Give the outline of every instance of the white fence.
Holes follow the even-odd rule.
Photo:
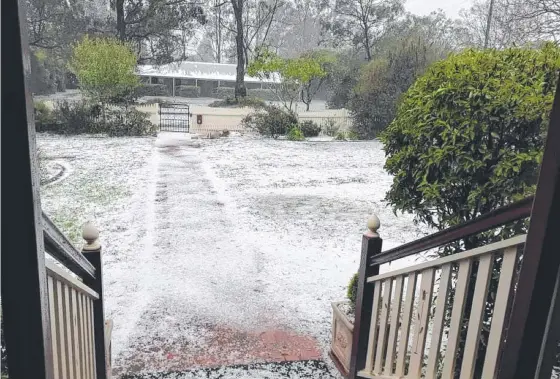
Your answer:
[[[482,342],[485,346],[481,378],[493,378],[496,370],[514,275],[518,262],[518,247],[525,242],[525,234],[509,239],[407,268],[369,277],[368,282],[374,282],[373,308],[365,369],[359,372],[359,376],[366,378],[408,378],[412,379],[429,378],[454,378],[456,365],[460,364],[460,379],[473,379],[480,348]],[[461,362],[456,359],[460,347],[460,334],[466,330]],[[474,285],[470,309],[465,310],[470,288]],[[487,305],[488,295],[494,300],[494,304]],[[476,268],[476,276],[471,275]]]

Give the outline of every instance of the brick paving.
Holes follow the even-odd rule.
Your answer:
[[[320,360],[322,356],[320,349],[316,340],[309,336],[299,335],[292,331],[277,329],[258,331],[244,331],[221,326],[206,328],[204,341],[198,346],[178,341],[162,341],[154,340],[152,346],[144,346],[132,357],[128,358],[126,364],[128,374],[147,372],[180,371],[196,368],[206,368],[258,363],[294,361]],[[117,370],[115,376],[124,373]]]

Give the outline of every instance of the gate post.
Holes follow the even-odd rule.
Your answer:
[[[95,267],[95,279],[84,277],[84,283],[98,293],[99,299],[94,301],[93,310],[93,317],[95,360],[96,379],[111,379],[111,365],[109,353],[110,341],[106,341],[105,336],[104,296],[103,291],[103,270],[101,245],[98,240],[99,234],[98,230],[93,225],[88,223],[84,226],[82,236],[87,243],[82,249],[83,256]]]
[[[360,265],[358,275],[358,285],[355,308],[355,316],[352,345],[350,366],[348,379],[353,379],[357,378],[357,373],[366,366],[366,358],[372,313],[374,283],[367,283],[367,277],[379,274],[379,265],[370,265],[371,258],[381,252],[382,244],[382,240],[377,232],[380,226],[380,221],[377,216],[373,215],[368,220],[367,225],[368,229],[363,235]]]

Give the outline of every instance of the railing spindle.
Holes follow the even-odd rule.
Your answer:
[[[384,360],[384,352],[386,336],[387,327],[387,323],[389,316],[391,303],[392,283],[394,279],[390,278],[384,281],[384,285],[383,296],[381,300],[381,313],[379,323],[379,329],[377,343],[377,348],[375,361],[373,373],[379,374],[382,372]],[[373,350],[375,347],[375,345],[371,345],[367,348]],[[371,328],[370,331],[371,334]]]
[[[455,288],[455,293],[448,336],[448,342],[444,360],[444,366],[442,374],[442,378],[454,378],[454,373],[456,360],[456,356],[458,348],[459,336],[463,320],[463,314],[467,292],[471,269],[471,263],[470,258],[459,262],[459,267],[457,281]]]
[[[373,369],[374,358],[375,346],[378,340],[378,335],[379,335],[377,326],[378,322],[381,285],[375,285],[374,291],[372,309],[369,338],[367,348],[367,355],[365,364],[365,368],[366,372],[371,372]]]
[[[408,378],[420,378],[423,360],[430,312],[435,270],[434,268],[430,268],[421,272],[422,277],[419,295],[418,311],[418,316],[414,318],[417,320],[415,328],[410,360],[410,365],[408,373]]]
[[[491,327],[490,332],[483,370],[482,378],[493,378],[497,367],[499,354],[502,340],[502,335],[505,323],[506,313],[508,306],[509,296],[517,261],[517,245],[505,250],[503,256],[498,286],[496,293],[494,308],[492,316]]]
[[[59,358],[58,343],[58,335],[57,335],[55,303],[54,294],[54,283],[52,277],[48,276],[47,279],[47,284],[49,301],[50,323],[51,332],[52,354],[52,358],[54,378],[56,379],[60,378],[59,373],[59,363],[58,356]]]
[[[405,372],[405,364],[410,333],[410,326],[412,315],[416,287],[417,277],[417,272],[411,272],[408,277],[406,293],[406,298],[402,318],[403,320],[401,332],[401,337],[399,343],[399,349],[397,359],[395,375],[399,377],[404,376]]]
[[[387,375],[391,375],[393,371],[393,366],[395,359],[396,354],[395,350],[398,333],[399,325],[400,320],[399,319],[402,295],[403,291],[403,282],[404,278],[402,275],[395,278],[395,294],[394,299],[391,306],[391,315],[390,328],[388,340],[386,358],[384,372]]]
[[[471,311],[469,317],[468,328],[463,357],[460,379],[470,379],[474,377],[474,373],[480,335],[487,297],[487,293],[493,264],[493,254],[487,254],[480,258],[478,267]]]
[[[56,285],[56,294],[57,292],[56,300],[58,328],[59,334],[59,344],[60,348],[59,351],[60,355],[61,375],[61,379],[68,379],[68,374],[67,359],[68,355],[67,348],[66,327],[65,320],[64,299],[64,295],[65,287],[63,283],[57,280]]]
[[[441,267],[439,288],[433,322],[433,327],[431,335],[426,374],[426,378],[436,378],[437,376],[438,361],[440,354],[440,350],[444,324],[445,312],[447,308],[447,300],[450,284],[451,268],[451,264],[447,264]]]
[[[81,360],[81,356],[79,340],[78,315],[78,295],[77,291],[73,288],[71,288],[72,312],[72,342],[74,354],[75,372],[77,378],[82,376]]]
[[[71,296],[72,290],[70,286],[64,284],[64,316],[65,320],[64,323],[66,331],[66,344],[65,348],[67,352],[67,356],[68,378],[74,378],[75,370],[75,359],[73,351],[72,323],[72,319]]]

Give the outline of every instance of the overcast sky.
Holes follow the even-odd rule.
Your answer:
[[[420,15],[426,15],[438,9],[442,9],[449,17],[454,18],[458,17],[459,10],[463,8],[468,8],[472,2],[472,0],[407,0],[405,4],[405,8],[412,13]]]

